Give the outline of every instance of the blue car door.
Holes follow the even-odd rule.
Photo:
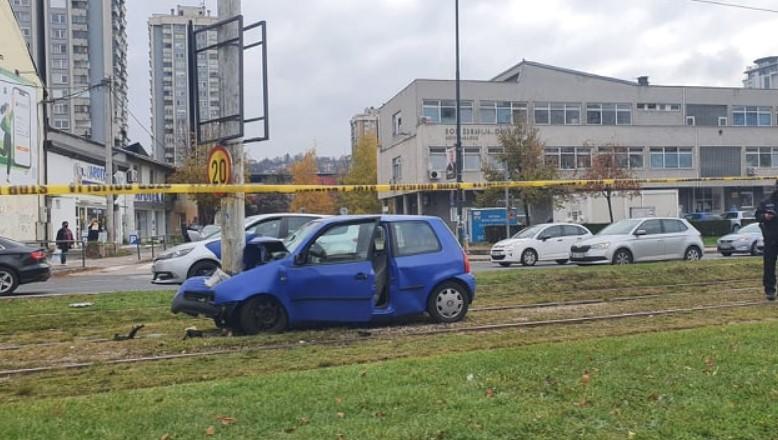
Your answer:
[[[301,253],[298,262],[286,270],[287,295],[290,300],[294,321],[321,321],[362,322],[370,320],[372,315],[375,274],[370,259],[372,239],[376,225],[376,221],[362,220],[353,222],[333,224],[316,237]]]

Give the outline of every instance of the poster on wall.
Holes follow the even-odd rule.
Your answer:
[[[7,184],[24,185],[37,183],[37,155],[38,149],[37,140],[38,128],[37,95],[35,87],[0,67],[0,184]]]

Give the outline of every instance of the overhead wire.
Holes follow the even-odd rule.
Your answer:
[[[735,8],[754,11],[761,12],[774,13],[778,13],[778,9],[773,9],[740,4],[736,3],[732,3],[716,0],[688,0],[697,3],[706,4],[727,7]]]

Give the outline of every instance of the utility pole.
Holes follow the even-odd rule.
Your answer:
[[[113,125],[113,121],[114,115],[112,78],[110,76],[104,79],[103,84],[104,89],[107,94],[107,100],[108,114],[106,115],[105,152],[105,164],[106,184],[113,185],[113,146],[114,142]],[[110,245],[116,243],[115,237],[114,212],[114,195],[109,193],[106,197],[105,225],[107,232],[107,240]]]
[[[456,157],[456,180],[458,184],[463,181],[462,177],[463,159],[461,138],[460,83],[459,31],[459,0],[455,0],[455,30],[456,74],[455,78],[456,100],[456,143],[455,147]],[[457,227],[457,235],[460,245],[465,246],[463,215],[464,190],[458,189],[456,193]]]
[[[510,191],[507,185],[504,189],[504,194],[506,210],[505,228],[506,230],[506,239],[511,237],[510,231],[510,227],[511,221],[510,222],[511,210]],[[504,176],[504,181],[510,181],[510,173],[508,169],[506,164],[506,168]]]
[[[245,216],[245,193],[236,193],[222,198],[219,216],[222,224],[222,269],[229,274],[237,274],[243,269],[243,251],[245,244],[244,220]],[[219,67],[221,71],[220,94],[222,102],[221,109],[221,116],[228,116],[238,110],[242,113],[240,107],[241,99],[239,95],[241,87],[237,82],[241,76],[239,58],[242,47],[228,46],[219,50]],[[232,174],[232,182],[236,184],[244,184],[244,152],[242,138],[229,141],[225,146],[230,151],[233,161]],[[218,0],[218,15],[222,20],[241,15],[241,0]],[[235,37],[234,31],[225,26],[220,28],[218,38],[220,42]],[[244,32],[241,28],[236,32]]]

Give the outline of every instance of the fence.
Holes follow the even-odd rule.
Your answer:
[[[113,256],[122,256],[137,255],[137,260],[141,261],[146,257],[153,259],[160,254],[183,241],[179,236],[156,235],[147,237],[141,237],[135,244],[123,246],[113,245],[104,242],[81,240],[59,241],[47,240],[25,241],[24,244],[35,247],[39,247],[46,251],[48,258],[53,261],[59,261],[62,252],[58,245],[62,243],[67,243],[71,245],[67,253],[67,259],[71,261],[78,259],[82,268],[89,267],[89,262]]]

